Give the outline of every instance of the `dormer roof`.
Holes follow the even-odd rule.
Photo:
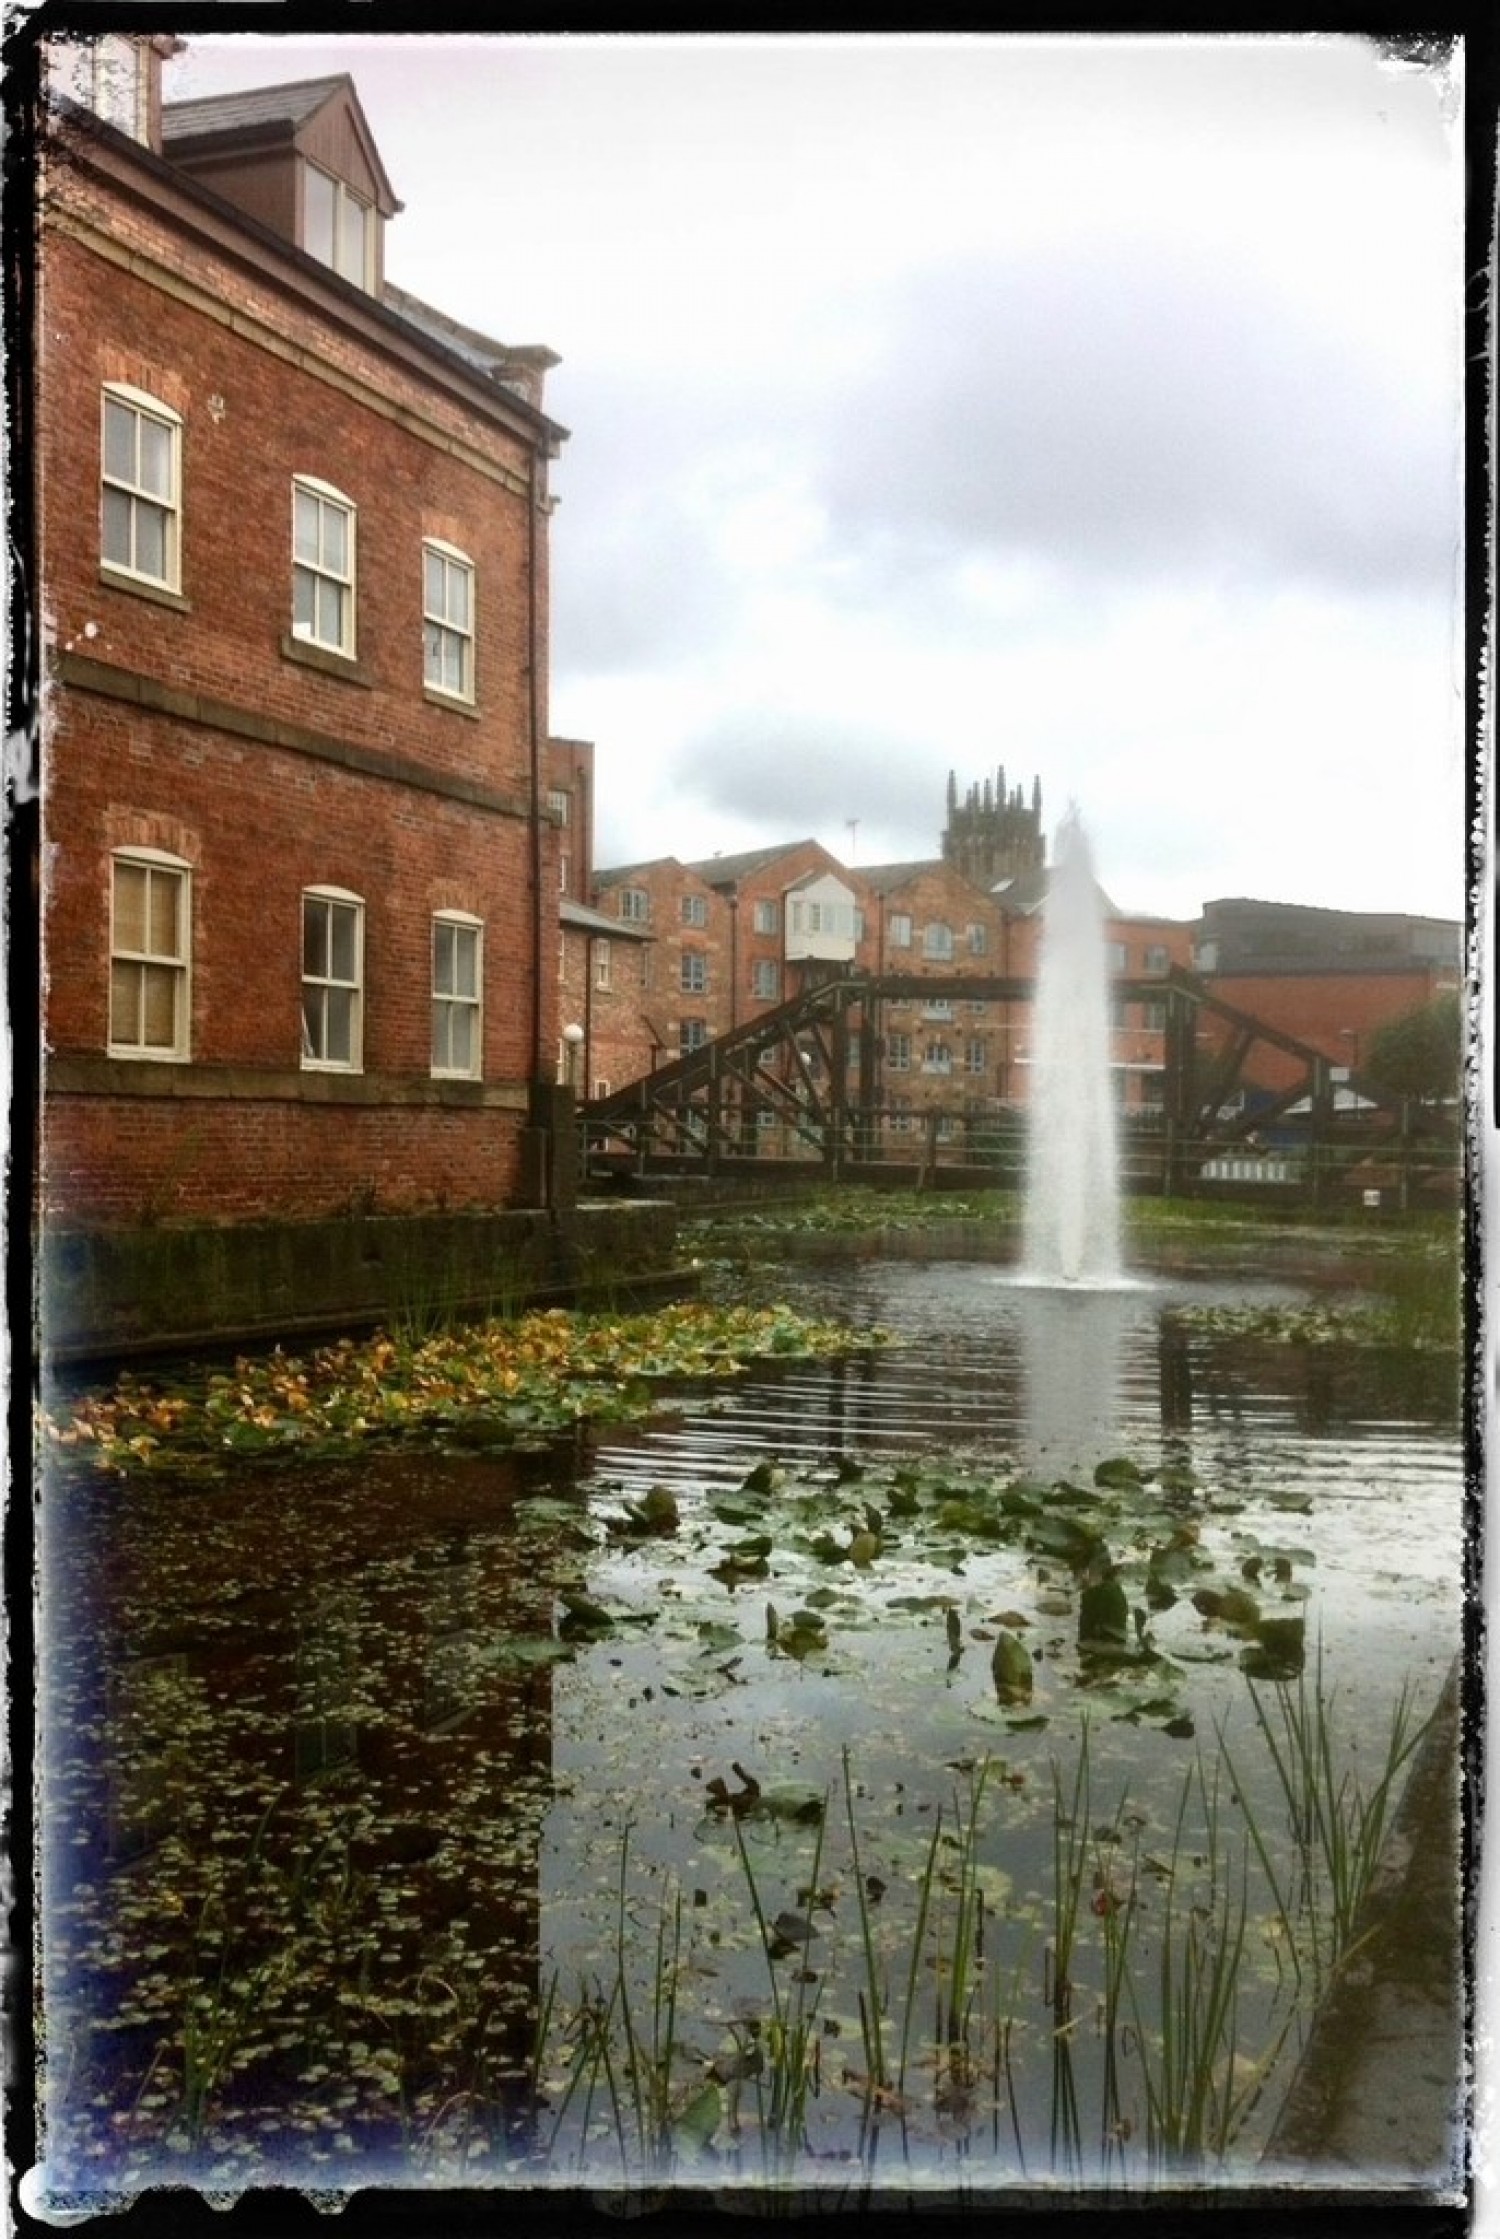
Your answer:
[[[391,184],[350,76],[338,75],[168,103],[163,112],[163,153],[188,172],[245,154],[284,146],[323,165],[367,195],[383,218],[396,214],[403,207]]]

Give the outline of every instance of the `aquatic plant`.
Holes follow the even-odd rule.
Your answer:
[[[526,1443],[586,1421],[640,1421],[655,1411],[668,1384],[738,1374],[750,1361],[852,1352],[889,1342],[888,1333],[803,1316],[786,1307],[714,1306],[689,1301],[636,1316],[607,1317],[556,1310],[447,1330],[339,1341],[304,1358],[281,1353],[240,1357],[230,1371],[189,1372],[172,1381],[122,1375],[112,1389],[57,1403],[40,1415],[40,1433],[53,1454],[81,1456],[115,1476],[150,1470],[204,1476],[248,1460],[322,1458],[391,1441]]]

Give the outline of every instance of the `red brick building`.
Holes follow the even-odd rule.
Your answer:
[[[547,1196],[546,1126],[558,1035],[557,897],[575,832],[546,806],[549,468],[564,434],[542,409],[549,350],[503,346],[383,281],[383,236],[400,209],[350,80],[340,77],[163,107],[159,79],[169,44],[110,36],[60,57],[41,168],[35,462],[46,671],[42,866],[44,1093],[40,1185],[44,1218],[107,1225],[537,1204]]]
[[[1463,929],[1457,921],[1392,913],[1366,913],[1228,897],[1207,902],[1198,930],[1193,965],[1217,996],[1320,1051],[1337,1073],[1359,1074],[1376,1030],[1463,984]],[[1263,1044],[1254,1052],[1253,1087],[1279,1093],[1296,1077],[1296,1061]]]

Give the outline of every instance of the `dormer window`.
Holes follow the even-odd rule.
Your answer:
[[[309,162],[303,162],[303,247],[314,257],[360,287],[371,288],[374,275],[374,213],[371,206],[353,193],[343,182]]]

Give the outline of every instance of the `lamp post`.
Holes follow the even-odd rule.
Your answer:
[[[576,1093],[578,1060],[580,1051],[585,1039],[584,1029],[580,1023],[572,1022],[562,1028],[562,1038],[565,1048],[566,1085],[570,1091]]]

